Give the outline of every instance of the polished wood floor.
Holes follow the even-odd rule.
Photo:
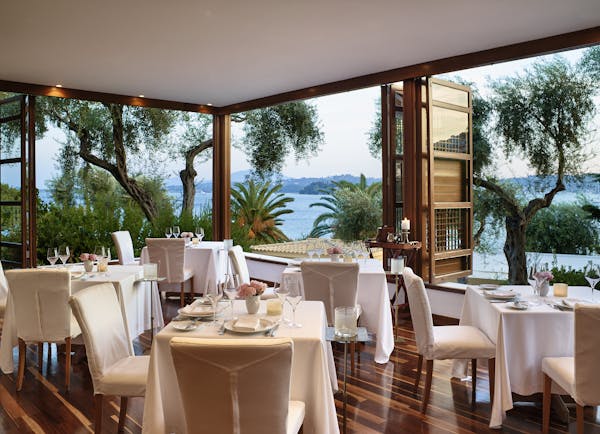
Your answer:
[[[502,430],[490,430],[488,425],[490,410],[486,363],[480,363],[481,368],[478,373],[477,398],[475,403],[471,403],[471,383],[450,378],[451,362],[436,362],[431,397],[427,415],[422,417],[419,410],[422,386],[416,394],[413,389],[414,375],[417,360],[413,330],[409,321],[400,324],[400,339],[387,366],[373,363],[374,345],[368,344],[359,347],[360,355],[355,374],[348,377],[347,433],[483,433],[487,432],[526,433],[540,432],[542,412],[540,403],[520,403],[510,412]],[[0,375],[0,433],[88,433],[93,431],[93,411],[92,386],[86,361],[75,358],[71,378],[71,392],[64,391],[64,354],[58,354],[54,345],[50,355],[46,346],[41,367],[37,364],[37,347],[30,346],[23,390],[17,393],[15,389],[15,375]],[[141,433],[143,398],[130,399],[126,432]],[[103,428],[106,433],[116,433],[119,405],[119,401],[112,399],[105,402]],[[600,433],[600,419],[592,407],[586,410],[586,433]],[[551,428],[552,433],[575,432],[574,407],[570,427],[553,419]],[[148,333],[136,340],[136,352],[141,353],[148,350],[149,337]],[[343,363],[343,349],[333,347],[340,381]],[[170,318],[177,308],[175,300],[164,303],[165,317]],[[342,427],[342,397],[339,392],[335,397],[339,420]]]

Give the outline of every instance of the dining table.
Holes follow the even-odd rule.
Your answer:
[[[83,273],[83,265],[69,265],[68,269],[72,271],[71,293],[75,293],[80,290],[93,285],[103,283],[110,283],[114,286],[124,320],[128,326],[126,330],[131,347],[133,352],[132,339],[151,327],[151,317],[154,316],[154,322],[155,326],[162,328],[164,324],[159,294],[156,286],[152,287],[150,282],[143,281],[143,267],[138,265],[109,265],[106,272],[99,272]],[[13,350],[18,342],[12,296],[9,288],[0,344],[0,369],[6,374],[14,372]]]
[[[523,285],[513,285],[501,286],[496,290],[486,291],[478,286],[467,285],[460,321],[460,325],[476,326],[496,345],[496,350],[494,394],[489,426],[493,428],[501,427],[507,411],[513,408],[513,393],[524,396],[543,392],[542,359],[546,357],[572,357],[574,352],[574,315],[567,305],[572,305],[575,301],[591,302],[592,296],[590,287],[568,287],[568,297],[554,297],[552,288],[548,295],[544,297],[534,296],[532,287]],[[520,300],[526,304],[494,298],[494,291],[513,291]],[[466,361],[456,360],[453,365],[453,376],[465,379],[467,371]],[[554,381],[553,393],[567,394]]]
[[[303,429],[304,434],[332,434],[339,433],[336,411],[333,394],[337,389],[337,379],[331,345],[326,339],[326,330],[327,322],[323,303],[315,301],[303,301],[297,306],[296,319],[303,327],[293,328],[280,321],[280,316],[267,316],[266,301],[262,301],[259,310],[253,317],[266,319],[279,324],[273,337],[290,337],[294,345],[291,370],[290,399],[305,402],[305,415]],[[224,333],[220,334],[221,324],[233,315],[238,319],[252,316],[247,313],[244,300],[234,300],[233,313],[228,303],[216,322],[197,322],[197,327],[187,331],[182,331],[175,328],[176,321],[172,321],[156,335],[151,349],[149,370],[144,404],[143,427],[142,431],[149,434],[180,433],[187,432],[184,411],[169,345],[172,338],[178,336],[221,339],[240,338],[247,336],[255,338],[270,339],[263,333],[239,333],[229,329],[223,329]],[[285,306],[284,315],[291,318],[290,306]],[[259,400],[260,391],[256,391]]]
[[[227,271],[229,264],[227,251],[225,251],[223,241],[202,241],[196,244],[192,243],[188,243],[185,248],[184,259],[184,268],[189,269],[193,271],[193,286],[194,292],[203,294],[207,292],[214,292],[218,283],[222,282]],[[160,291],[168,291],[179,292],[180,289],[179,284],[170,284],[162,282],[160,285]],[[140,262],[142,265],[150,262],[148,247],[143,247],[140,256]]]
[[[395,345],[394,341],[393,324],[390,301],[391,294],[387,284],[386,274],[381,262],[376,259],[357,259],[359,265],[357,302],[361,307],[361,315],[359,319],[359,324],[375,335],[375,354],[374,359],[376,363],[383,364],[387,363]],[[304,289],[300,266],[288,266],[283,273],[282,285],[286,284],[285,276],[295,278],[300,286],[303,297]],[[318,261],[331,261],[327,258],[323,258]]]

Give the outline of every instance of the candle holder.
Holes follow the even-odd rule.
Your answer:
[[[405,243],[408,244],[409,242],[409,236],[410,230],[404,229],[402,229],[401,234],[401,243]]]

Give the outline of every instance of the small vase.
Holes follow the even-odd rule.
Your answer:
[[[549,281],[545,280],[538,282],[538,290],[539,294],[541,297],[545,297],[548,295],[549,291]]]
[[[338,254],[331,254],[330,257],[331,258],[331,262],[339,262],[340,260],[340,255]]]
[[[94,265],[93,261],[89,260],[85,260],[87,261],[83,261],[84,268],[86,272],[92,272],[93,270],[93,265]]]
[[[255,314],[258,312],[260,305],[260,296],[256,295],[254,296],[250,296],[245,299],[246,307],[248,313],[251,314]]]

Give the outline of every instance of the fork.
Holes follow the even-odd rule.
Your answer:
[[[223,335],[225,332],[225,323],[224,320],[220,327],[218,331],[218,335]]]

